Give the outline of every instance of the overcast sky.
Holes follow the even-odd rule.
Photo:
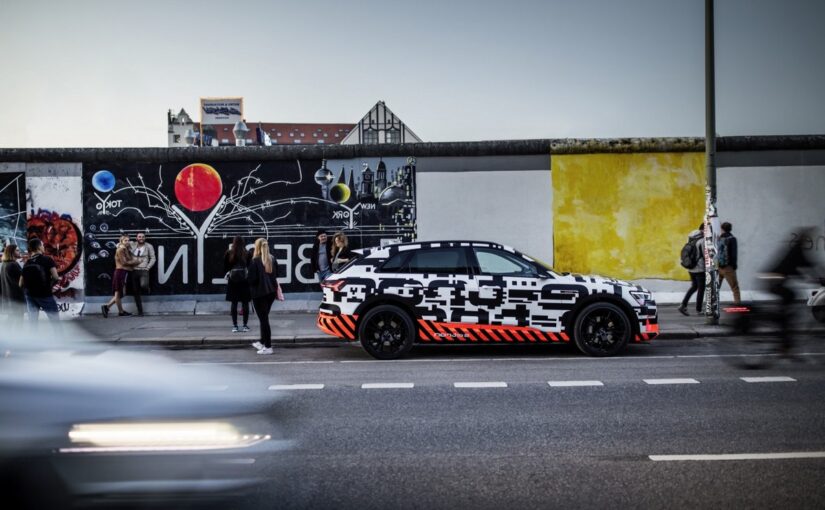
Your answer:
[[[0,147],[119,146],[166,146],[166,110],[184,108],[196,117],[201,96],[243,96],[248,122],[356,122],[381,98],[425,141],[579,137],[704,136],[704,0],[538,0],[290,1],[83,1],[1,0],[0,5],[0,97],[5,105],[0,114]],[[825,134],[825,0],[716,0],[717,130],[721,135]]]

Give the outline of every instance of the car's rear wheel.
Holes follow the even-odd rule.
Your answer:
[[[413,321],[403,309],[393,305],[380,305],[370,310],[361,318],[359,328],[359,338],[364,349],[375,358],[384,360],[400,358],[408,353],[413,345],[415,330]]]
[[[574,326],[574,339],[577,346],[582,352],[590,356],[602,357],[611,356],[621,351],[628,343],[632,334],[631,324],[626,314],[621,308],[614,304],[606,302],[597,302],[587,306],[577,315]]]
[[[813,315],[816,320],[821,323],[825,323],[825,304],[820,306],[813,306],[812,311]]]

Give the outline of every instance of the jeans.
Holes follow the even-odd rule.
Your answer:
[[[56,301],[53,296],[43,297],[33,297],[27,294],[25,295],[29,321],[33,328],[37,324],[39,317],[39,311],[42,309],[46,314],[50,322],[53,326],[56,332],[60,332],[61,328],[58,309]]]
[[[685,295],[681,304],[682,308],[686,308],[691,297],[694,292],[697,292],[696,303],[696,309],[697,313],[702,313],[702,305],[705,292],[705,272],[690,272],[691,282],[691,286]]]
[[[243,326],[247,326],[249,314],[249,301],[240,301],[242,308]],[[237,317],[237,306],[239,301],[231,301],[231,312],[232,322],[234,326],[238,326]]]
[[[261,343],[267,348],[271,347],[271,329],[269,321],[269,314],[272,306],[276,298],[276,294],[272,293],[258,298],[253,298],[253,303],[255,311],[260,323],[261,333]]]
[[[328,278],[332,273],[330,270],[321,270],[317,272],[316,273],[316,277],[318,278],[319,282],[322,282]]]
[[[127,292],[133,296],[136,306],[139,315],[143,315],[143,311],[141,295],[141,290],[139,273],[135,271],[130,271],[127,275],[127,280],[126,284]]]

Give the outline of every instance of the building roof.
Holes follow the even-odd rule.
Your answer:
[[[253,122],[245,121],[249,131],[247,138],[256,140],[256,128],[260,125],[271,138],[273,144],[339,144],[344,138],[356,125],[351,123],[283,123]],[[234,124],[211,124],[210,127],[215,129],[217,137],[219,141],[225,140],[234,145],[235,139],[233,132]],[[199,123],[195,123],[195,131],[200,129]]]

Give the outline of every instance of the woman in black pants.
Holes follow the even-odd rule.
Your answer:
[[[271,342],[271,330],[269,320],[269,313],[277,295],[277,281],[274,261],[269,251],[267,239],[260,238],[255,241],[253,257],[249,266],[248,277],[251,295],[256,314],[260,322],[261,332],[261,341],[252,344],[258,349],[257,354],[267,355],[273,353]]]
[[[224,257],[224,268],[228,285],[225,299],[231,303],[231,316],[233,325],[232,332],[248,332],[249,303],[251,300],[250,289],[247,276],[249,263],[251,258],[250,254],[245,250],[243,240],[240,236],[235,236]],[[238,326],[237,307],[240,302],[242,306],[242,330]]]

